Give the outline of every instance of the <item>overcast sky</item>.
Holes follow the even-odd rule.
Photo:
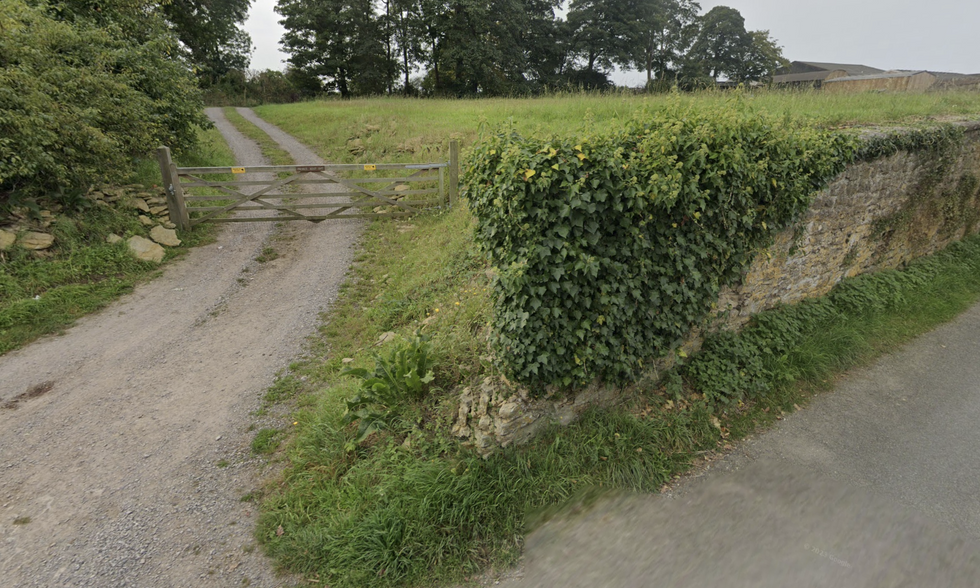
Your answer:
[[[732,7],[742,12],[748,30],[767,29],[784,49],[784,56],[791,60],[862,64],[883,69],[904,69],[980,73],[980,3],[976,0],[731,0],[716,2],[705,0],[700,3],[704,12],[719,4]],[[254,0],[246,26],[256,48],[250,65],[254,69],[283,69],[286,56],[280,52],[279,43],[283,30],[273,9],[276,0]],[[646,74],[622,72],[613,77],[619,84],[642,85]]]

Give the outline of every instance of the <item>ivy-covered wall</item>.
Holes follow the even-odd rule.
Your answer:
[[[918,135],[900,130],[863,137],[863,145],[876,147],[865,151],[864,161],[855,162],[818,194],[802,219],[776,236],[774,244],[758,254],[739,284],[722,289],[717,308],[731,311],[727,321],[730,328],[744,324],[752,315],[781,303],[790,303],[828,293],[843,278],[900,266],[913,259],[933,253],[957,240],[980,231],[980,122],[954,125],[946,136],[939,129],[931,135],[940,139],[932,142],[909,142],[902,138]],[[887,137],[902,150],[880,149]]]
[[[703,332],[719,329],[737,329],[757,313],[772,307],[826,294],[844,278],[895,267],[939,250],[968,235],[980,233],[980,122],[955,124],[917,130],[899,129],[866,133],[853,144],[843,146],[817,136],[815,145],[836,150],[851,163],[808,199],[801,216],[786,215],[789,221],[749,257],[737,279],[719,286],[715,303],[673,348],[661,350],[644,365],[655,372],[671,365],[677,354],[693,354],[699,349]],[[597,379],[575,393],[541,398],[543,391],[556,389],[524,380],[522,386],[503,378],[486,380],[481,386],[463,391],[455,426],[456,434],[483,450],[528,439],[542,425],[552,420],[569,421],[590,404],[615,402],[616,386]],[[506,259],[506,247],[522,248],[523,262],[509,267],[524,270],[528,252],[538,245],[532,230],[542,230],[537,224],[550,218],[547,207],[531,206],[535,213],[529,217],[483,208],[483,231],[500,231],[516,239],[497,242],[496,260]],[[500,291],[497,310],[515,311],[515,298]],[[553,147],[542,145],[530,150],[531,156],[553,157]],[[518,224],[513,232],[493,222],[496,214]],[[511,172],[528,180],[536,176],[518,164]],[[580,145],[561,146],[579,162]],[[683,228],[684,210],[679,224],[668,217],[666,228]],[[486,207],[502,205],[504,201],[492,198],[481,203]],[[547,202],[547,198],[531,195],[531,203]],[[486,147],[487,152],[503,148],[501,143]],[[601,222],[605,215],[588,217]],[[538,276],[546,284],[554,280]],[[527,296],[516,300],[530,303]]]
[[[614,127],[574,136],[528,137],[504,130],[487,137],[472,152],[464,177],[464,193],[478,221],[476,238],[496,272],[492,338],[497,364],[507,376],[543,391],[546,387],[575,388],[594,381],[627,382],[641,375],[646,363],[667,353],[711,313],[722,287],[738,282],[759,248],[770,244],[777,233],[806,213],[814,193],[839,173],[858,150],[851,137],[759,113],[735,102],[724,107],[694,108],[675,104]]]

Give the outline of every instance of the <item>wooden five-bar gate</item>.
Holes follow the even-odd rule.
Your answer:
[[[459,145],[454,140],[450,145],[449,162],[406,164],[400,163],[217,167],[179,167],[173,162],[169,148],[161,147],[158,154],[171,222],[183,231],[203,222],[249,222],[303,220],[317,222],[332,219],[397,217],[415,214],[423,210],[452,205],[458,197]],[[308,185],[332,185],[339,191],[292,191]],[[211,194],[194,193],[196,188],[206,188]],[[255,178],[255,174],[266,174],[266,178]],[[206,179],[215,175],[223,175],[217,179]],[[246,214],[229,214],[244,210]],[[244,188],[256,189],[249,193]]]

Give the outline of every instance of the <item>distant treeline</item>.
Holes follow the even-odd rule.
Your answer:
[[[237,101],[250,93],[256,101],[286,101],[288,97],[337,93],[344,97],[389,94],[450,96],[493,95],[528,95],[550,90],[611,88],[610,75],[615,67],[645,72],[650,89],[711,87],[720,77],[735,82],[764,81],[783,61],[781,50],[767,31],[748,31],[739,11],[719,5],[701,16],[699,4],[688,0],[536,0],[317,0],[279,0],[276,9],[286,30],[281,42],[289,57],[289,70],[273,81],[273,71],[249,76],[231,71],[212,91],[213,102],[224,95]],[[261,87],[272,88],[268,97],[261,96]]]

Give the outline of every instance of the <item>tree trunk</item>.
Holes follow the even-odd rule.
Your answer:
[[[410,70],[407,45],[402,47],[404,69],[405,77],[404,92],[407,97],[410,93],[410,78],[409,80]]]
[[[433,45],[433,64],[435,83],[435,93],[439,94],[442,90],[439,69],[439,53],[438,42],[436,41]]]
[[[338,90],[339,90],[343,99],[348,99],[350,96],[350,92],[345,71],[341,69],[338,72],[336,78]]]
[[[393,77],[391,70],[387,69],[392,65],[394,60],[393,56],[392,41],[393,29],[390,8],[390,0],[384,1],[386,21],[385,33],[386,57],[387,63],[385,68],[388,72],[387,79],[387,94],[393,94]]]

